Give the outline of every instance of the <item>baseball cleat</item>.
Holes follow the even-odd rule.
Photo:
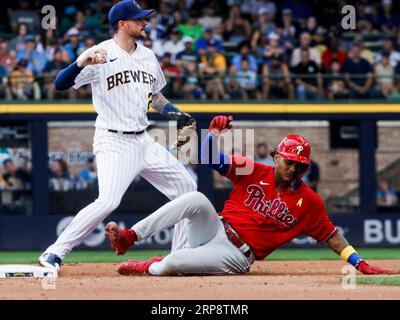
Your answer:
[[[60,269],[62,263],[62,259],[55,254],[49,253],[43,253],[39,258],[39,264],[45,267],[52,268],[54,269],[58,272]]]
[[[120,265],[118,269],[118,273],[122,275],[149,275],[149,271],[148,273],[149,268],[153,263],[162,261],[164,257],[158,256],[145,261],[137,260],[132,260],[125,262]]]
[[[117,255],[123,255],[134,243],[137,238],[135,232],[131,229],[125,229],[127,228],[120,229],[117,223],[113,222],[109,222],[105,228],[105,233],[107,237],[111,243],[112,249]]]

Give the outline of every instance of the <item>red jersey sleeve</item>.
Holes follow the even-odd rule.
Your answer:
[[[327,213],[324,206],[322,201],[318,196],[318,203],[316,203],[316,209],[309,209],[314,211],[310,216],[307,222],[307,225],[305,233],[309,236],[313,238],[319,243],[323,243],[327,241],[327,240],[338,232],[338,229],[334,226]]]
[[[253,160],[251,158],[239,155],[234,155],[230,157],[230,159],[231,163],[230,163],[228,172],[224,175],[229,179],[234,183],[237,183],[245,177],[247,177],[253,173],[255,164]]]

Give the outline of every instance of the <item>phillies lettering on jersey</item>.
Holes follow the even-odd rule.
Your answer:
[[[302,182],[296,183],[297,188],[277,192],[274,177],[274,167],[256,163],[251,159],[234,155],[232,161],[229,172],[225,175],[234,183],[233,189],[220,214],[235,230],[244,242],[250,246],[257,259],[263,259],[280,246],[290,241],[301,234],[305,234],[314,238],[319,242],[324,242],[338,231],[328,217],[321,198],[306,185]],[[250,175],[236,175],[236,168],[252,165],[254,169]]]
[[[271,202],[272,201],[264,201],[265,194],[261,187],[254,185],[250,185],[247,189],[249,195],[244,204],[249,207],[254,211],[265,217],[270,217],[281,223],[287,227],[291,227],[296,224],[297,220],[294,216],[290,214],[287,205],[279,199],[275,199]]]
[[[147,128],[149,124],[147,116],[149,99],[151,95],[159,92],[166,85],[166,80],[156,57],[151,50],[138,43],[136,49],[131,53],[126,52],[116,43],[114,39],[110,39],[100,43],[98,47],[107,51],[108,61],[103,64],[89,65],[84,68],[75,79],[74,89],[86,84],[91,84],[93,105],[98,115],[95,126],[97,128],[118,130],[119,131],[141,131]]]
[[[155,83],[157,79],[151,74],[144,71],[139,71],[141,70],[136,71],[130,70],[126,70],[122,72],[119,72],[111,76],[106,79],[107,83],[107,90],[110,90],[119,85],[130,83],[131,81],[136,83],[136,82],[140,83],[141,82],[144,84],[148,84],[150,87]]]

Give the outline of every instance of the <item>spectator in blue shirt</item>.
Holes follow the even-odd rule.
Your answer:
[[[68,53],[70,60],[71,61],[75,61],[80,54],[85,50],[85,46],[84,45],[80,40],[79,35],[80,37],[80,33],[77,28],[73,27],[66,34],[69,39],[69,41],[64,47],[65,49]]]
[[[47,60],[44,54],[36,50],[36,40],[34,35],[27,35],[24,40],[26,45],[25,49],[19,52],[17,56],[17,62],[22,62],[26,65],[26,69],[31,72],[35,75],[41,75],[45,67]]]
[[[199,38],[196,42],[195,44],[195,48],[196,52],[200,52],[198,51],[201,50],[208,51],[208,48],[211,40],[215,44],[217,51],[217,52],[221,52],[223,49],[222,42],[219,40],[214,38],[213,36],[213,32],[211,28],[208,28],[204,30],[203,37]]]
[[[258,64],[257,66],[257,61],[256,57],[252,54],[250,52],[250,46],[248,42],[242,42],[239,46],[239,53],[237,54],[233,57],[231,62],[238,72],[242,70],[242,60],[246,59],[248,62],[249,66],[249,70],[257,72]]]

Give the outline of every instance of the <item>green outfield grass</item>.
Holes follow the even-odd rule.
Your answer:
[[[390,276],[386,277],[357,277],[356,280],[356,284],[367,285],[375,285],[394,286],[400,286],[400,277],[398,276]]]
[[[168,250],[132,250],[123,256],[117,256],[111,251],[74,251],[66,258],[65,263],[82,263],[115,262],[120,262],[132,259],[146,259],[158,255],[164,255],[168,254]],[[281,249],[276,251],[269,256],[266,260],[336,260],[341,258],[329,249],[319,248],[317,249]],[[28,264],[37,263],[38,256],[42,253],[39,251],[0,251],[0,264]],[[369,248],[367,249],[359,249],[358,252],[364,259],[400,259],[400,251],[396,248]]]

